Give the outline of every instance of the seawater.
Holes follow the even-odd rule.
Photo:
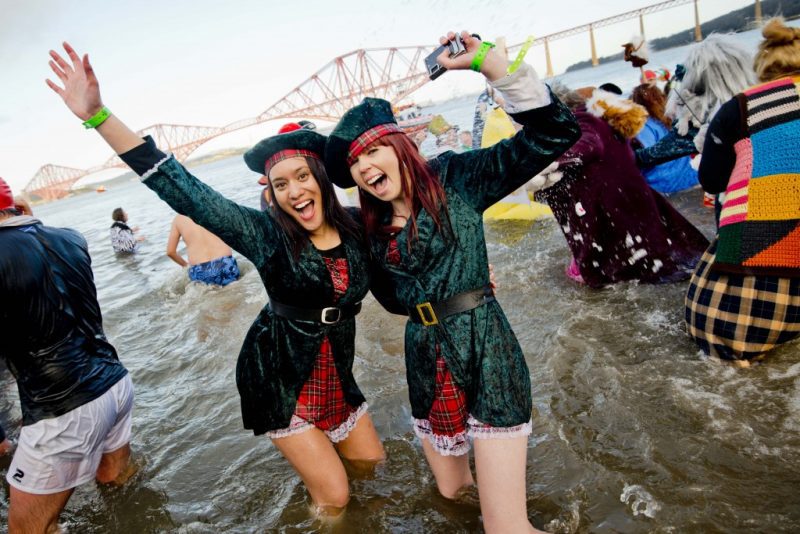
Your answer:
[[[685,334],[682,317],[686,282],[656,286],[625,282],[599,291],[575,285],[563,275],[570,254],[557,223],[550,218],[531,222],[489,222],[486,229],[489,252],[500,286],[496,293],[523,347],[532,377],[534,411],[527,466],[528,512],[534,525],[555,532],[794,532],[800,525],[800,345],[796,341],[773,352],[763,364],[741,371],[705,358]],[[351,481],[352,499],[342,520],[332,527],[313,520],[301,481],[269,441],[242,429],[234,372],[237,355],[247,329],[267,298],[254,267],[240,256],[241,280],[221,290],[188,283],[185,273],[163,254],[173,212],[136,179],[100,194],[87,193],[34,209],[45,224],[79,229],[88,239],[107,334],[132,376],[136,389],[132,447],[141,471],[125,486],[114,490],[87,484],[77,489],[61,518],[69,532],[93,533],[342,532],[440,533],[481,531],[480,511],[475,501],[452,503],[439,497],[419,443],[412,432],[403,357],[403,320],[385,313],[369,296],[358,319],[355,372],[389,457],[373,476]],[[197,167],[191,171],[232,200],[257,208],[260,188],[239,157]],[[108,234],[113,208],[123,207],[146,240],[134,257],[118,257],[112,252]],[[5,371],[0,376],[0,417],[12,436],[17,436],[21,417],[14,379]],[[708,236],[714,232],[712,211],[702,207],[702,193],[695,188],[670,200]],[[451,123],[471,127],[472,98],[438,106]],[[0,493],[0,520],[7,520],[8,489]],[[10,460],[2,459],[0,472],[4,477]]]

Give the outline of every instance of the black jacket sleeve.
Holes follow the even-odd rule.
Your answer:
[[[739,101],[736,97],[722,106],[712,120],[707,131],[698,173],[698,179],[705,191],[716,194],[725,191],[736,161],[734,145],[744,134],[741,123],[741,114]]]

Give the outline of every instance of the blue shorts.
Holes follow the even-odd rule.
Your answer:
[[[207,284],[214,285],[224,286],[235,281],[239,278],[240,272],[236,260],[231,255],[188,267],[188,273],[190,280]]]

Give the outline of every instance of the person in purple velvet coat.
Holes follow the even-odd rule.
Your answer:
[[[566,271],[569,277],[594,288],[626,280],[637,280],[648,283],[660,283],[686,279],[707,246],[708,240],[663,197],[650,188],[637,167],[630,141],[642,128],[647,118],[644,108],[605,91],[588,89],[569,92],[564,101],[572,107],[582,131],[580,140],[559,159],[557,171],[564,175],[556,184],[536,194],[549,204],[562,229],[574,258]]]

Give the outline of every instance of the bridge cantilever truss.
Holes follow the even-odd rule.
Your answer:
[[[335,58],[305,81],[255,117],[239,120],[222,127],[158,124],[147,127],[137,132],[139,136],[151,135],[159,147],[174,154],[179,161],[183,161],[200,146],[213,138],[247,127],[273,120],[292,117],[337,121],[347,109],[357,104],[366,96],[379,97],[396,103],[427,82],[428,78],[422,59],[433,50],[434,46],[413,46],[357,50]],[[23,192],[48,200],[62,198],[78,180],[90,174],[108,169],[126,167],[115,154],[102,164],[85,170],[47,164],[40,168]]]
[[[254,117],[239,120],[222,127],[158,124],[139,130],[138,135],[152,135],[160,147],[173,153],[179,161],[183,161],[200,146],[211,139],[224,134],[261,123],[282,118],[307,118],[334,121],[338,120],[346,110],[360,102],[364,96],[380,97],[396,103],[429,81],[422,59],[434,49],[432,45],[358,50],[337,57],[279,100]],[[544,44],[548,76],[554,75],[549,50],[549,42],[588,32],[590,38],[592,63],[598,64],[593,30],[638,17],[644,35],[644,15],[694,2],[695,37],[701,39],[698,8],[699,0],[668,0],[538,38],[533,44]],[[23,191],[48,200],[66,196],[74,183],[85,176],[106,169],[125,166],[118,157],[113,156],[101,165],[83,170],[49,164],[40,168]],[[760,21],[761,13],[759,0],[755,0],[755,19]],[[521,43],[507,47],[509,51],[522,47]]]

